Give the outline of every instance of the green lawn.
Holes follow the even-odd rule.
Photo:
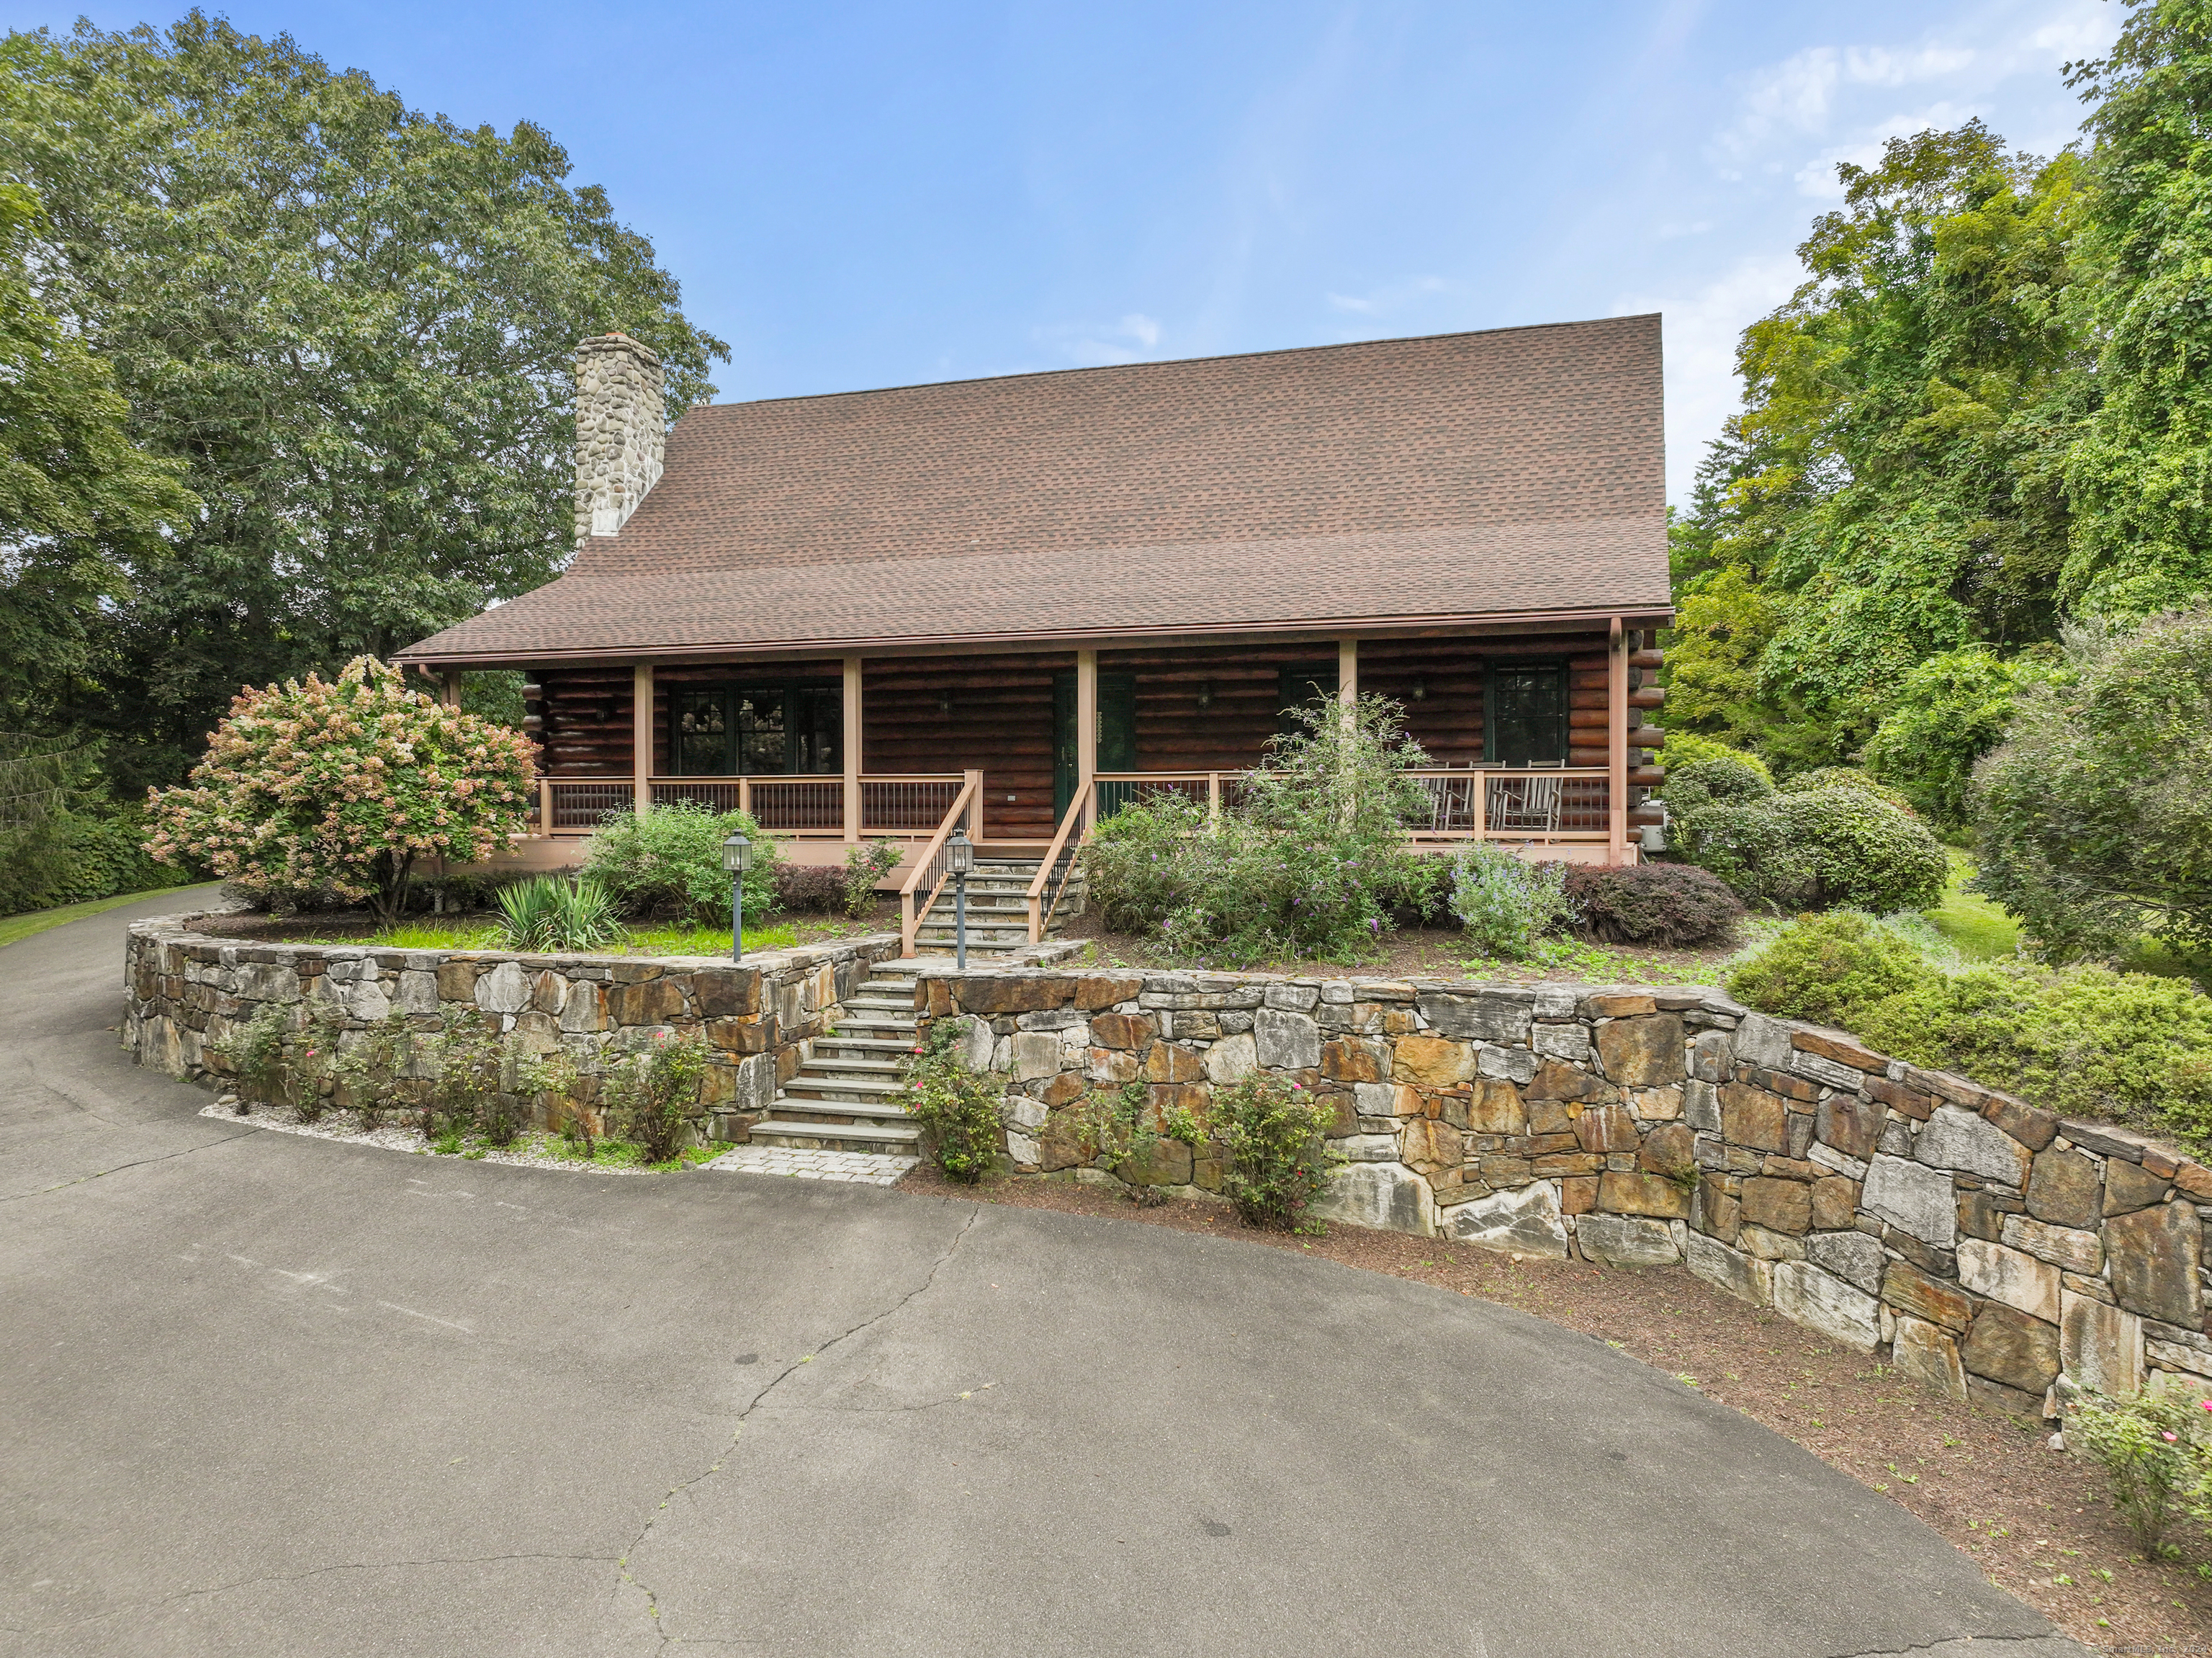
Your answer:
[[[1939,934],[1964,958],[1976,961],[2012,957],[2016,954],[2021,935],[2018,921],[1989,899],[1961,890],[1975,872],[1972,863],[1960,853],[1951,853],[1952,870],[1941,902],[1923,913]]]
[[[331,937],[310,942],[330,944],[373,944],[390,948],[459,950],[504,948],[502,931],[495,923],[423,918],[385,930],[368,937]],[[731,942],[728,929],[663,924],[628,928],[623,939],[592,954],[650,955],[727,955]],[[744,948],[748,952],[792,948],[799,942],[796,926],[789,922],[744,931]]]
[[[181,900],[189,897],[204,897],[217,890],[218,882],[124,894],[0,918],[0,948],[54,927],[151,898],[176,894]]]

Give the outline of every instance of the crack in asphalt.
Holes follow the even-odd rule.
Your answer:
[[[52,1634],[109,1620],[149,1606],[156,1607],[264,1585],[295,1583],[333,1573],[391,1570],[435,1567],[461,1567],[526,1561],[571,1561],[594,1564],[612,1564],[615,1556],[550,1552],[523,1552],[474,1557],[447,1557],[334,1564],[295,1573],[258,1576],[216,1586],[179,1591],[149,1600],[136,1601],[87,1617],[30,1629],[2,1625],[12,1633],[38,1635]]]
[[[976,1204],[920,1283],[895,1302],[817,1345],[813,1351],[793,1361],[765,1384],[736,1417],[730,1441],[711,1464],[671,1490],[647,1518],[638,1533],[616,1562],[622,1580],[644,1594],[650,1627],[663,1647],[685,1638],[667,1635],[659,1626],[660,1609],[655,1590],[632,1574],[628,1560],[647,1540],[671,1502],[720,1471],[737,1449],[744,1423],[787,1378],[843,1344],[902,1311],[933,1286],[939,1276],[983,1212],[982,1205]]]
[[[222,1133],[215,1139],[155,1156],[137,1159],[76,1176],[46,1187],[0,1198],[0,1204],[15,1202],[51,1194],[119,1172],[189,1155],[241,1139],[258,1130],[246,1130],[242,1131]]]

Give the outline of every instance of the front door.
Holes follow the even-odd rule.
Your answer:
[[[1074,799],[1080,770],[1076,740],[1076,672],[1071,669],[1056,672],[1054,682],[1054,820],[1056,827]]]
[[[1097,675],[1097,768],[1107,772],[1133,771],[1136,762],[1134,674],[1109,673]],[[1076,671],[1062,670],[1055,674],[1054,692],[1054,824],[1058,823],[1075,798],[1079,776],[1079,758],[1078,753]]]

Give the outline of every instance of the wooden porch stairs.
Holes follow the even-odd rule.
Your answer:
[[[978,857],[968,882],[968,947],[970,956],[998,957],[1029,945],[1026,893],[1041,863],[1037,859]],[[956,893],[949,881],[916,928],[915,954],[947,957],[955,954]],[[1069,877],[1067,893],[1054,914],[1047,936],[1057,935],[1062,918],[1082,912],[1085,880],[1079,866]]]

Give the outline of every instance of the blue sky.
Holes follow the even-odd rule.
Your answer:
[[[1667,321],[1669,491],[1678,498],[1735,395],[1729,363],[1735,333],[1789,293],[1808,221],[1838,198],[1833,162],[1872,156],[1883,137],[1980,116],[2015,144],[2045,153],[2073,139],[2081,113],[2058,67],[2109,43],[2121,12],[2106,0],[1923,0],[1922,3],[1437,4],[1430,0],[1220,0],[1216,3],[251,3],[216,8],[253,33],[289,32],[311,51],[464,123],[544,124],[682,282],[688,312],[734,349],[716,377],[724,400],[1662,310]],[[171,9],[0,0],[10,27],[167,23]]]

